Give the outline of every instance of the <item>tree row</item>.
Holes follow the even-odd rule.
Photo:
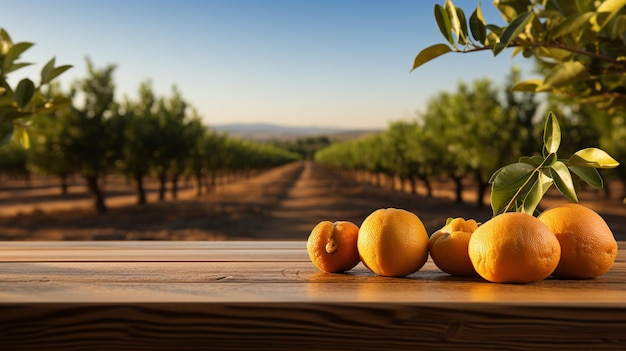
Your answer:
[[[601,147],[623,164],[626,160],[626,116],[622,113],[609,113],[592,105],[580,105],[577,101],[551,96],[541,102],[529,93],[512,92],[510,88],[519,81],[519,71],[513,69],[504,89],[500,89],[487,79],[482,79],[469,83],[459,82],[456,92],[439,92],[428,101],[425,110],[414,119],[393,122],[381,133],[367,135],[359,139],[332,144],[316,153],[315,160],[326,165],[353,173],[374,175],[380,184],[382,178],[391,179],[390,184],[409,184],[415,193],[419,181],[425,186],[428,196],[433,195],[432,180],[448,179],[454,183],[456,200],[462,203],[464,186],[469,182],[475,184],[478,206],[484,205],[491,175],[502,166],[517,161],[521,156],[541,154],[542,133],[545,111],[550,110],[557,115],[561,123],[564,142],[565,154],[587,147]],[[606,174],[620,179],[626,187],[626,173],[623,166]],[[611,188],[605,187],[607,195]]]
[[[125,97],[123,101],[115,100],[114,65],[98,68],[87,59],[88,73],[86,77],[74,83],[69,92],[62,92],[58,85],[51,84],[45,95],[69,95],[73,103],[68,107],[57,110],[51,115],[40,114],[33,117],[28,128],[29,146],[26,150],[17,144],[10,144],[0,149],[0,172],[32,172],[59,177],[63,191],[67,188],[66,179],[73,174],[83,176],[90,193],[93,197],[96,210],[101,213],[106,212],[105,197],[99,181],[103,176],[115,172],[134,180],[138,204],[146,204],[146,196],[143,179],[151,175],[159,180],[159,199],[164,200],[167,182],[171,183],[172,197],[176,197],[179,179],[183,174],[195,177],[198,196],[215,182],[216,177],[224,173],[237,173],[244,174],[298,160],[298,155],[274,146],[232,138],[225,134],[217,133],[204,125],[201,118],[183,97],[177,88],[173,87],[170,96],[157,96],[149,81],[140,83],[137,100]]]

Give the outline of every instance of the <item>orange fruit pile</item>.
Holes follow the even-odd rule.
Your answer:
[[[609,227],[599,214],[584,206],[577,204],[565,204],[546,210],[538,218],[518,211],[500,214],[481,224],[472,219],[452,218],[447,221],[446,225],[429,237],[420,218],[412,212],[395,208],[379,209],[367,216],[359,228],[351,222],[321,222],[312,230],[307,243],[307,251],[312,262],[321,270],[327,272],[341,272],[352,269],[360,261],[371,271],[382,276],[401,277],[414,273],[423,267],[429,254],[436,266],[444,272],[457,276],[480,276],[488,281],[500,283],[528,283],[545,279],[550,276],[569,279],[588,279],[602,275],[612,267],[617,255],[617,243]]]

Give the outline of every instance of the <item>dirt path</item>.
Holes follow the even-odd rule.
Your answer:
[[[447,218],[460,216],[484,221],[492,215],[489,208],[478,208],[473,204],[457,204],[444,194],[449,190],[441,188],[436,199],[402,192],[397,192],[367,184],[360,184],[314,163],[298,162],[273,169],[252,177],[224,185],[200,198],[195,197],[193,186],[182,187],[177,201],[157,202],[152,187],[148,206],[135,206],[131,184],[115,180],[107,185],[109,213],[99,216],[93,213],[80,185],[76,183],[70,196],[63,197],[44,184],[25,190],[16,188],[0,189],[0,240],[257,240],[305,240],[313,227],[322,220],[349,220],[359,225],[368,214],[378,208],[395,207],[412,211],[420,217],[430,233],[441,227]],[[581,198],[583,203],[599,211],[607,221],[618,239],[626,240],[626,206],[617,199],[606,201],[591,193],[585,193]],[[552,205],[561,201],[559,196],[549,196],[545,204]]]

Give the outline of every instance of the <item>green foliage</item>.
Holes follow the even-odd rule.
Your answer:
[[[13,175],[24,175],[28,173],[27,164],[27,152],[15,139],[4,146],[0,148],[0,169],[3,173]]]
[[[496,56],[508,48],[514,48],[513,55],[521,53],[526,57],[535,57],[544,79],[534,79],[522,82],[514,87],[517,91],[534,92],[550,92],[579,98],[581,102],[596,104],[604,108],[617,109],[626,104],[626,38],[626,0],[573,1],[559,0],[545,1],[523,0],[495,0],[494,5],[508,24],[501,26],[486,23],[479,4],[467,22],[462,10],[454,5],[451,0],[446,0],[444,6],[435,5],[435,20],[448,44],[435,44],[420,51],[414,60],[413,69],[449,52],[465,53],[489,50]],[[466,29],[469,23],[470,36]]]
[[[271,144],[277,147],[285,149],[293,153],[299,154],[301,158],[309,160],[313,159],[314,155],[317,151],[330,145],[332,141],[326,136],[312,136],[308,137],[304,137],[291,140],[276,140],[271,142]]]
[[[220,172],[247,171],[275,166],[299,159],[297,155],[270,145],[237,140],[212,131],[203,124],[199,115],[183,98],[181,93],[174,87],[170,96],[158,97],[153,91],[150,82],[140,83],[138,100],[126,99],[121,105],[115,101],[114,64],[97,69],[89,59],[87,76],[74,84],[74,92],[84,99],[77,108],[70,106],[57,110],[52,114],[34,116],[32,121],[33,147],[27,152],[29,169],[38,173],[57,176],[62,179],[72,174],[82,175],[87,180],[98,211],[105,211],[103,192],[99,188],[98,177],[116,171],[136,181],[139,203],[146,203],[143,187],[143,178],[151,173],[161,179],[163,192],[168,179],[175,183],[178,176],[186,172],[194,174],[201,182],[203,177],[214,176]],[[51,83],[46,93],[49,97],[61,95],[60,86]],[[11,168],[0,161],[0,171],[9,172]]]
[[[18,62],[22,54],[34,45],[27,42],[14,43],[9,35],[4,29],[0,28],[0,146],[5,144],[15,135],[22,143],[24,147],[29,147],[29,138],[25,127],[29,119],[38,114],[47,114],[70,103],[69,99],[63,96],[47,97],[41,92],[42,88],[47,85],[55,78],[72,67],[68,65],[55,67],[55,58],[51,59],[41,70],[41,80],[39,84],[35,84],[32,80],[25,78],[21,79],[13,89],[8,83],[8,74],[30,65],[30,63]]]
[[[561,131],[559,122],[551,111],[547,116],[544,128],[542,156],[523,157],[516,163],[510,164],[501,168],[494,173],[489,181],[492,185],[491,200],[493,215],[511,211],[523,212],[534,215],[541,200],[547,191],[553,184],[565,197],[574,202],[578,202],[577,190],[580,179],[595,188],[602,188],[602,178],[596,169],[605,169],[617,167],[619,163],[604,151],[597,148],[588,148],[577,151],[567,159],[559,159],[557,155],[561,144]]]
[[[403,180],[420,180],[427,184],[432,177],[444,177],[458,181],[457,186],[462,187],[460,180],[470,175],[478,185],[478,198],[481,206],[484,193],[488,190],[490,175],[504,163],[513,161],[521,156],[522,147],[526,144],[534,126],[526,114],[534,114],[534,105],[531,100],[525,100],[512,94],[505,101],[501,101],[498,90],[488,79],[481,79],[468,84],[460,82],[455,93],[441,92],[430,99],[424,112],[414,121],[399,121],[391,123],[383,133],[371,135],[352,141],[333,144],[317,153],[315,160],[339,168],[360,170],[373,173],[390,175]],[[462,188],[457,188],[457,201],[461,201]]]

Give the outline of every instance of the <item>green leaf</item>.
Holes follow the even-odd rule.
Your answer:
[[[537,89],[538,92],[550,91],[551,89],[569,84],[576,81],[584,80],[589,78],[589,74],[585,65],[577,61],[567,61],[558,64],[555,66],[547,73],[543,82]]]
[[[556,161],[557,163],[557,154],[555,153],[549,153],[543,162],[543,167],[548,167],[552,166]]]
[[[515,191],[508,192],[496,191],[491,191],[490,197],[490,201],[492,209],[493,216],[500,214],[513,199],[515,195]]]
[[[471,32],[473,38],[482,44],[484,44],[487,36],[486,31],[486,26],[482,11],[480,7],[480,2],[477,7],[474,11],[470,17],[469,23]]]
[[[434,44],[420,51],[414,60],[413,67],[411,71],[415,69],[429,61],[452,51],[452,50],[448,45],[444,44]]]
[[[26,128],[22,127],[18,127],[15,132],[16,132],[17,138],[20,143],[24,149],[28,149],[30,146],[30,139]]]
[[[536,57],[546,61],[555,62],[565,62],[569,61],[572,56],[572,52],[567,50],[557,48],[545,47],[537,47],[535,49]]]
[[[459,43],[466,45],[467,43],[468,34],[467,21],[466,17],[462,9],[458,7],[456,7],[456,13],[459,23],[460,27],[460,31],[458,39]]]
[[[459,18],[457,14],[457,10],[451,0],[446,0],[444,7],[447,12],[450,23],[451,28],[451,32],[456,33],[458,40],[461,44],[463,41],[462,35],[461,24]]]
[[[489,31],[489,34],[495,34],[499,39],[499,37],[503,32],[505,28],[503,27],[499,27],[495,25],[491,24],[487,24],[486,27]]]
[[[48,78],[48,82],[52,81],[55,78],[72,67],[71,65],[62,65],[64,66],[59,66],[54,68]]]
[[[512,52],[511,57],[514,57],[521,52],[523,52],[527,49],[523,47],[515,47]]]
[[[531,11],[520,14],[504,29],[504,31],[500,37],[500,42],[493,46],[493,53],[495,57],[508,46],[525,28],[535,17],[535,13]]]
[[[537,87],[541,85],[542,81],[543,80],[537,79],[530,79],[518,83],[514,85],[511,89],[513,91],[525,92],[529,92],[533,93],[536,91]]]
[[[560,127],[557,119],[552,112],[549,112],[547,116],[544,129],[543,140],[545,150],[549,153],[556,153],[559,148],[561,140],[561,136]]]
[[[549,167],[551,178],[552,178],[557,189],[567,198],[571,201],[578,202],[573,180],[570,172],[568,168],[562,161],[557,161]]]
[[[522,156],[519,160],[520,163],[525,163],[532,166],[536,168],[540,166],[544,160],[545,159],[540,156],[532,156],[530,157],[526,156]]]
[[[442,5],[436,4],[434,8],[435,19],[442,34],[450,44],[454,44],[451,27],[450,19],[447,12]]]
[[[536,208],[539,204],[542,198],[545,194],[553,182],[551,178],[546,175],[542,172],[539,172],[538,178],[532,185],[530,189],[526,195],[523,201],[522,208],[522,212],[532,215],[534,215]]]
[[[26,78],[21,80],[16,88],[14,97],[17,104],[19,108],[23,108],[29,103],[33,96],[35,91],[35,87],[33,82],[30,79]]]
[[[619,162],[612,158],[609,154],[602,150],[597,148],[587,148],[578,151],[570,157],[567,163],[568,166],[587,167],[606,169],[614,168],[618,166]]]
[[[25,67],[32,65],[32,63],[25,62],[21,62],[21,63],[14,64],[9,67],[6,71],[6,73],[10,73],[11,72],[19,69]]]
[[[626,5],[626,0],[604,0],[600,5],[597,10],[596,16],[592,17],[590,21],[592,25],[592,31],[598,32],[605,26],[609,23],[612,18]]]
[[[492,183],[492,189],[495,191],[507,192],[517,190],[525,184],[532,175],[536,168],[526,163],[513,163],[502,168],[498,171]]]
[[[589,167],[569,166],[568,168],[581,179],[591,186],[596,189],[602,189],[603,185],[603,181],[597,169]]]
[[[552,39],[556,39],[573,32],[577,30],[583,29],[585,24],[589,22],[590,18],[594,15],[594,12],[588,12],[586,13],[578,14],[571,16],[567,18],[553,30],[551,37]]]
[[[43,85],[48,83],[52,80],[48,77],[51,75],[54,68],[55,63],[55,59],[54,57],[48,61],[44,66],[41,71],[41,85]]]
[[[2,64],[3,71],[8,71],[8,70],[15,60],[17,60],[22,53],[27,50],[35,44],[32,43],[23,42],[12,45],[3,59]]]
[[[0,39],[4,40],[5,41],[10,44],[12,44],[12,40],[9,34],[5,30],[4,28],[0,28]]]

